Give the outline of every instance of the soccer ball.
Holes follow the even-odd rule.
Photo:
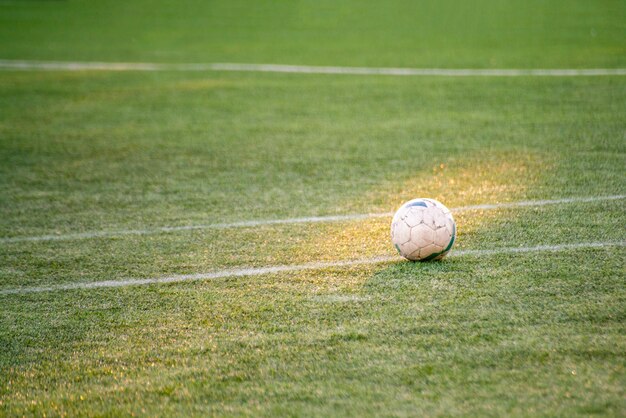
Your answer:
[[[438,260],[444,257],[450,250],[455,240],[456,226],[450,210],[441,203],[434,199],[418,198],[403,204],[394,215],[391,226],[391,241],[401,256],[413,261],[418,261]]]

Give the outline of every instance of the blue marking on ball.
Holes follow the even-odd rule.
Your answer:
[[[422,201],[417,201],[413,202],[410,202],[405,206],[408,207],[418,206],[423,207],[427,207],[427,206],[426,202]]]

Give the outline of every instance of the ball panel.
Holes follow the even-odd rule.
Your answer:
[[[442,251],[442,247],[440,247],[434,244],[430,244],[420,249],[420,258],[423,259],[427,258],[432,255],[440,253]]]
[[[425,224],[421,224],[411,229],[411,241],[414,242],[421,248],[433,243],[434,241],[435,233],[430,227]]]
[[[444,213],[439,210],[437,210],[434,217],[434,222],[436,227],[438,228],[445,227],[446,224],[448,219]]]
[[[409,254],[404,257],[411,261],[420,261],[420,249],[418,248],[410,254]]]
[[[444,251],[447,255],[447,252],[449,252],[453,245],[455,241],[456,235],[456,227],[455,223],[452,223],[452,232],[450,241],[446,248],[444,248]]]
[[[452,236],[454,233],[454,225],[455,223],[453,219],[448,218],[446,222],[445,228],[447,229],[448,233]]]
[[[394,244],[402,244],[410,240],[411,236],[410,237],[411,229],[405,222],[401,221],[394,224],[392,228],[392,240]]]
[[[445,227],[441,227],[436,230],[435,233],[434,243],[442,247],[442,249],[446,247],[449,243],[451,238],[451,235]]]
[[[427,225],[432,229],[434,229],[435,225],[435,215],[433,210],[429,208],[429,209],[424,211],[423,218],[423,223]]]
[[[411,207],[406,209],[407,210],[403,218],[404,222],[410,227],[414,227],[419,224],[423,222],[423,215],[424,209],[416,207]]]
[[[412,241],[409,241],[405,243],[400,245],[401,252],[403,256],[408,258],[408,256],[415,252],[419,250],[419,245]]]

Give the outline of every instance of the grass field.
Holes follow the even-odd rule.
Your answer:
[[[220,72],[4,71],[0,71],[0,416],[206,416],[626,416],[626,76],[580,77],[410,77]],[[618,1],[441,2],[295,2],[35,1],[0,1],[0,59],[123,62],[202,63],[220,62],[434,68],[626,68],[626,4]],[[410,263],[395,257],[389,238],[390,215],[295,223],[294,218],[389,213],[406,200],[420,196],[437,198],[454,210],[459,236],[450,257],[439,263]],[[226,271],[222,278],[104,288],[99,284]],[[229,271],[287,265],[284,271],[232,276]],[[460,210],[469,205],[511,205]],[[243,221],[261,221],[251,226],[231,225]],[[354,262],[327,267],[318,263]]]

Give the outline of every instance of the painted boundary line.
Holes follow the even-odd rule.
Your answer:
[[[306,74],[330,74],[363,75],[408,76],[430,76],[463,77],[471,76],[504,77],[553,76],[560,77],[583,76],[626,76],[626,68],[563,69],[455,69],[433,68],[383,68],[361,67],[317,66],[270,64],[220,63],[175,64],[159,63],[89,62],[40,61],[34,60],[0,60],[0,69],[7,70],[54,71],[163,71],[196,72],[218,71],[241,72],[297,73]]]
[[[332,222],[349,221],[362,219],[388,217],[394,216],[392,212],[385,213],[355,214],[290,218],[284,219],[256,220],[228,223],[223,223],[175,226],[167,226],[151,228],[110,231],[97,231],[54,235],[54,234],[35,236],[1,237],[0,244],[27,242],[56,241],[114,237],[129,235],[149,235],[182,231],[239,228],[271,225],[288,224]],[[579,197],[545,200],[523,201],[494,204],[482,204],[452,208],[451,211],[455,213],[474,210],[491,210],[504,208],[528,207],[563,204],[608,201],[625,199],[626,195],[609,195],[611,196]]]
[[[293,272],[357,266],[387,263],[402,260],[397,256],[383,256],[374,258],[328,262],[315,262],[297,265],[284,265],[253,268],[232,269],[196,274],[178,275],[156,278],[113,280],[84,283],[74,283],[41,287],[28,287],[0,290],[0,295],[10,295],[72,290],[104,288],[114,288],[143,285],[187,282],[225,278],[258,276],[284,272]],[[626,241],[615,241],[613,242],[596,242],[552,245],[545,245],[530,247],[510,247],[488,250],[462,250],[454,251],[447,257],[482,256],[538,252],[552,252],[588,248],[626,247]]]

